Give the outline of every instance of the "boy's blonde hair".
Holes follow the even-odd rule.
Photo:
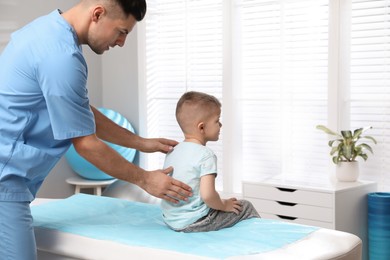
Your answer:
[[[191,91],[183,94],[179,100],[176,107],[176,118],[179,125],[184,133],[187,133],[191,128],[195,126],[200,122],[205,120],[214,113],[216,109],[220,109],[221,105],[220,101],[215,97],[211,95],[201,92]]]

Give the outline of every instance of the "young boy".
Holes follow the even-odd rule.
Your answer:
[[[221,109],[221,103],[213,96],[203,93],[191,91],[184,94],[178,102],[176,109],[176,116],[178,123],[182,130],[185,138],[183,142],[174,147],[174,150],[167,154],[164,167],[173,166],[173,177],[191,186],[194,195],[186,202],[174,203],[162,201],[161,206],[165,223],[172,229],[176,231],[191,232],[213,231],[232,226],[242,220],[255,217],[260,217],[250,202],[234,198],[226,199],[221,199],[215,188],[215,180],[217,173],[217,159],[213,151],[206,146],[207,141],[218,141],[222,125],[220,121]]]

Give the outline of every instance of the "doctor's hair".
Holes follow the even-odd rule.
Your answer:
[[[118,10],[117,8],[118,6],[126,17],[130,15],[132,15],[137,21],[141,21],[144,17],[146,13],[147,7],[146,1],[144,0],[84,0],[82,1],[87,2],[91,4],[94,3],[102,3],[109,11],[109,13],[117,15],[114,10]]]
[[[132,14],[137,21],[141,21],[144,17],[146,13],[147,8],[146,1],[144,0],[114,0],[122,9],[127,16]]]
[[[183,130],[185,120],[186,121],[200,119],[200,117],[206,118],[212,114],[216,109],[220,109],[222,105],[220,101],[215,97],[206,93],[193,91],[190,91],[183,94],[179,100],[176,107],[176,118],[179,125]]]

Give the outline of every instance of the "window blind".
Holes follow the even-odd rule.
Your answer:
[[[240,104],[242,108],[242,132],[243,178],[248,179],[284,174],[291,177],[299,175],[310,179],[327,178],[326,137],[314,128],[319,123],[325,124],[327,119],[327,82],[329,5],[327,0],[276,1],[264,0],[259,1],[243,0],[236,1],[241,23],[241,32],[240,37],[242,44],[240,48],[242,59],[241,86],[234,86],[241,89]]]
[[[222,92],[222,68],[223,64],[222,57],[223,46],[222,35],[223,28],[222,19],[222,0],[166,0],[162,1],[148,1],[148,12],[145,20],[146,36],[146,62],[147,136],[170,138],[179,141],[183,141],[183,135],[176,121],[175,114],[176,103],[182,94],[191,90],[202,91],[214,95],[223,103]],[[219,142],[211,142],[207,145],[213,149],[218,158],[219,174],[217,181],[220,187],[223,178],[221,168],[223,163],[222,152],[223,128]],[[156,153],[148,155],[147,168],[153,169],[162,168],[165,155]]]
[[[232,156],[234,168],[240,170],[229,173],[245,178],[261,178],[282,173],[293,175],[304,175],[310,172],[314,178],[327,178],[326,168],[327,164],[326,136],[315,131],[315,125],[327,121],[327,81],[328,1],[310,1],[306,0],[294,1],[158,1],[148,1],[148,16],[145,20],[146,42],[147,132],[148,136],[162,136],[179,140],[182,138],[174,116],[175,104],[182,93],[189,90],[205,91],[218,97],[225,106],[234,106],[234,110],[239,111],[238,116],[229,115],[229,120],[233,120],[232,124],[238,126],[238,132],[235,151],[229,151],[240,155]],[[231,51],[232,55],[240,54],[239,64],[234,66],[241,70],[231,72],[241,79],[235,85],[223,83],[223,21],[224,9],[233,11],[231,24],[239,28],[233,33],[230,27],[230,34],[239,42]],[[223,133],[221,140],[212,147],[219,159],[219,168],[223,165],[223,143],[233,140],[223,140]],[[151,168],[161,167],[163,156],[154,154],[148,156],[147,166]],[[224,104],[223,85],[231,85],[234,89],[235,96],[228,98],[234,102]],[[240,192],[240,182],[236,182],[234,188],[236,192]],[[222,178],[218,178],[220,187]]]
[[[360,164],[362,178],[370,180],[374,180],[378,182],[380,191],[390,187],[390,178],[388,173],[390,172],[390,152],[388,148],[390,144],[390,42],[390,2],[385,0],[367,1],[369,0],[352,0],[351,5],[350,68],[350,97],[349,102],[351,129],[367,126],[371,126],[374,128],[365,133],[374,137],[378,140],[378,145],[371,145],[374,151],[374,155],[369,154],[368,160]],[[368,140],[367,144],[372,144]]]
[[[385,0],[238,0],[204,1],[200,0],[166,1],[150,0],[145,29],[147,135],[173,138],[178,140],[182,138],[174,116],[174,109],[179,96],[187,90],[200,90],[216,95],[230,113],[223,115],[223,133],[220,141],[214,144],[224,178],[232,180],[232,188],[218,178],[220,189],[230,192],[240,192],[242,179],[257,180],[281,174],[290,179],[303,177],[309,181],[326,180],[334,169],[327,144],[328,136],[314,127],[319,124],[337,124],[336,128],[354,128],[371,125],[375,128],[366,133],[377,138],[380,143],[374,147],[374,155],[361,165],[362,179],[378,181],[381,190],[390,187],[388,146],[390,133],[389,76],[389,2]],[[161,168],[163,156],[153,154],[148,157],[148,167]],[[338,111],[330,107],[337,103]]]

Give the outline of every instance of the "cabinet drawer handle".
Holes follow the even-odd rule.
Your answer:
[[[275,215],[282,219],[290,220],[294,220],[298,218],[296,217],[287,216],[281,215]]]
[[[287,202],[279,201],[275,201],[279,204],[285,206],[294,206],[298,204],[296,203]]]
[[[295,189],[285,188],[275,187],[279,190],[285,192],[294,192],[297,190]]]

